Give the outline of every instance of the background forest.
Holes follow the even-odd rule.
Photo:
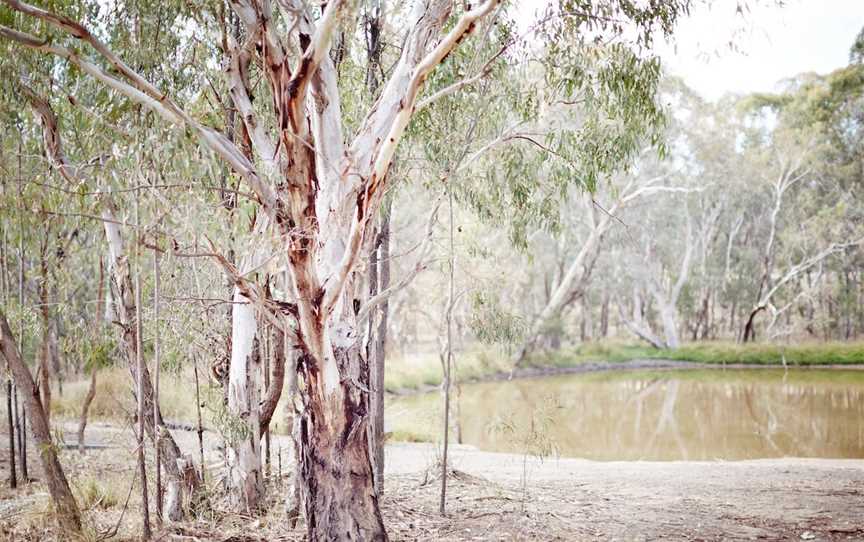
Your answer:
[[[8,0],[0,9],[0,286],[5,360],[17,355],[33,376],[47,431],[68,474],[72,447],[85,451],[89,424],[115,424],[155,441],[137,474],[126,472],[108,488],[84,472],[69,476],[77,502],[112,509],[114,523],[132,477],[160,478],[152,506],[167,519],[195,516],[203,484],[223,509],[252,514],[276,500],[305,519],[310,539],[331,539],[337,524],[364,540],[385,536],[378,501],[384,490],[384,440],[442,440],[444,476],[449,435],[460,433],[458,393],[450,413],[450,388],[472,380],[572,367],[589,362],[655,359],[717,363],[864,364],[864,30],[850,47],[848,66],[828,74],[792,74],[774,94],[731,95],[709,102],[665,71],[651,49],[689,9],[690,2],[563,2],[537,6],[535,15],[492,1],[470,8],[435,1],[422,8],[372,1],[320,5],[286,2],[55,2],[39,8]],[[387,396],[440,387],[445,391],[447,420],[388,422]],[[20,475],[26,439],[13,437],[32,418],[11,364],[4,415]],[[355,485],[315,470],[313,456],[361,465],[368,483]],[[295,468],[289,456],[304,460],[290,488],[281,478]],[[204,428],[218,442],[218,459],[202,436]],[[343,435],[347,444],[334,453],[333,435]],[[536,434],[534,456],[549,454]],[[335,180],[361,178],[350,190]]]

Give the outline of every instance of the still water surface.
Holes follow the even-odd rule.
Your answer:
[[[547,453],[554,448],[559,455],[600,460],[733,460],[791,456],[797,457],[864,458],[864,370],[781,370],[765,369],[717,370],[609,372],[463,385],[460,420],[462,441],[488,451]],[[387,407],[392,429],[435,436],[440,424],[440,395],[436,393],[396,399]]]

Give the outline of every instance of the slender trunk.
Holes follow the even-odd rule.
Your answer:
[[[295,450],[300,450],[302,445],[300,432],[302,419],[297,410],[294,400],[298,390],[297,372],[299,367],[300,350],[291,350],[286,369],[288,376],[287,388],[288,392],[285,408],[286,429],[290,432]],[[286,518],[291,529],[295,528],[301,514],[302,500],[300,489],[300,484],[303,479],[299,460],[296,465],[294,476],[286,496]],[[281,447],[279,457],[279,473],[280,479],[282,470],[281,463]]]
[[[19,259],[18,274],[18,298],[19,308],[24,308],[24,267],[25,263],[24,240],[25,236],[24,227],[24,215],[23,180],[21,175],[22,167],[22,139],[18,141],[18,161],[17,165],[18,189],[18,201],[20,205],[18,220],[19,237],[18,250]],[[19,411],[18,407],[17,390],[21,387],[16,384],[15,389],[15,408],[16,428],[18,436],[19,461],[21,469],[22,478],[25,484],[29,482],[27,459],[26,413],[23,408]],[[24,319],[19,317],[19,336],[18,351],[24,356]]]
[[[263,372],[264,388],[269,396],[270,389],[276,389],[271,386],[270,378],[271,356],[271,336],[269,326],[264,325],[263,331],[263,336],[265,340],[264,348],[261,357],[263,361]],[[264,444],[265,472],[268,477],[270,474],[270,426],[269,421],[265,424],[261,424],[261,429],[263,436]]]
[[[50,327],[49,343],[50,353],[50,358],[53,376],[56,382],[58,396],[63,398],[63,376],[65,369],[64,367],[65,363],[61,357],[58,343],[60,334],[59,317],[56,313],[51,320]],[[54,297],[56,300],[56,291]]]
[[[601,307],[600,328],[600,337],[604,339],[608,336],[609,316],[609,309],[610,299],[608,293],[604,294],[603,303]]]
[[[448,474],[448,456],[450,411],[450,381],[453,357],[452,341],[453,323],[452,315],[455,301],[455,252],[453,199],[452,190],[448,187],[449,213],[449,248],[450,254],[448,302],[446,312],[446,346],[442,356],[443,370],[443,379],[442,388],[444,403],[443,432],[443,447],[441,465],[441,488],[439,506],[440,515],[445,515],[447,482]]]
[[[37,389],[29,370],[21,358],[4,313],[0,312],[0,350],[7,361],[18,388],[26,390],[23,394],[25,410],[30,412],[32,436],[40,451],[39,455],[45,480],[61,527],[70,533],[77,533],[81,531],[81,519],[79,509],[72,493],[57,455],[56,448],[51,441],[50,430]]]
[[[85,431],[88,421],[88,417],[89,409],[96,395],[97,383],[97,372],[96,367],[91,367],[91,375],[90,384],[82,406],[82,408],[77,435],[79,453],[85,453],[86,449],[85,444]]]
[[[454,393],[454,411],[453,415],[454,423],[454,430],[457,444],[463,444],[463,440],[461,408],[462,391],[461,380],[459,374],[458,368],[455,363],[455,358],[454,361],[453,385]]]
[[[19,404],[17,391],[17,387],[13,379],[12,394],[12,401],[14,425],[14,433],[17,445],[17,455],[18,463],[21,468],[21,475],[23,483],[28,483],[28,478],[25,467],[22,461],[22,440],[21,414],[19,411]],[[10,379],[11,377],[11,370],[10,372]]]
[[[729,332],[734,333],[737,329],[735,324],[735,320],[737,308],[737,299],[733,298],[729,314]]]
[[[751,342],[756,340],[755,319],[758,313],[765,309],[765,306],[759,306],[751,310],[744,327],[742,337],[742,342],[744,343]]]
[[[16,463],[15,452],[16,448],[15,443],[15,432],[12,407],[13,405],[13,384],[11,379],[8,379],[6,387],[7,395],[7,413],[8,421],[9,443],[10,480],[10,485],[12,489],[17,488],[17,482]]]
[[[285,343],[284,332],[274,326],[273,331],[272,356],[272,368],[270,374],[265,370],[265,375],[271,375],[265,383],[266,395],[262,403],[260,411],[260,432],[269,432],[269,426],[283,392],[286,368],[285,363]]]
[[[49,302],[48,291],[48,273],[46,257],[47,243],[47,238],[41,252],[40,263],[40,281],[39,290],[40,312],[42,323],[42,341],[40,355],[40,364],[38,372],[39,378],[39,388],[41,396],[41,402],[45,410],[46,420],[50,426],[51,391],[50,383],[51,367],[51,349],[50,342],[51,338]]]
[[[665,346],[670,349],[677,349],[680,343],[678,338],[677,319],[677,312],[675,306],[670,303],[662,302],[658,301],[658,307],[663,325],[665,341]]]
[[[158,252],[154,250],[153,255],[154,289],[154,307],[153,324],[155,331],[153,335],[154,355],[154,373],[152,411],[154,419],[159,417],[159,399],[161,364],[160,337],[161,332],[159,322],[159,296],[160,278]],[[155,465],[155,497],[157,525],[161,526],[163,519],[163,508],[162,503],[163,493],[161,473],[162,465],[160,446],[161,434],[157,432],[154,445]]]
[[[19,422],[17,428],[18,439],[19,461],[21,469],[22,478],[25,483],[29,483],[30,479],[28,469],[27,446],[27,438],[26,434],[27,424],[27,414],[24,405],[25,398],[23,396],[20,410],[18,404],[17,391],[20,387],[16,385],[15,389],[16,391],[15,403],[16,417]]]
[[[80,418],[78,432],[78,444],[79,452],[83,454],[86,450],[84,442],[84,436],[88,418],[89,409],[96,395],[98,366],[94,364],[90,369],[91,373],[90,387],[84,401]],[[100,257],[99,268],[99,276],[97,290],[97,304],[96,306],[93,330],[93,341],[99,340],[99,335],[101,331],[104,312],[105,299],[104,278],[104,261]]]
[[[6,225],[3,223],[2,234],[2,245],[0,245],[0,249],[2,249],[2,258],[0,258],[0,290],[2,290],[2,294],[3,300],[7,302],[11,299],[11,295],[10,291],[11,287],[11,281],[9,277],[9,260],[8,255],[9,251],[8,240],[8,231]]]
[[[198,439],[200,464],[200,480],[203,485],[205,482],[205,464],[203,438],[203,427],[201,409],[202,403],[201,403],[199,382],[198,369],[198,361],[196,357],[194,367],[194,373],[196,400],[197,422],[197,431],[196,431]]]
[[[145,418],[146,406],[144,396],[144,381],[143,377],[145,365],[142,353],[142,331],[141,310],[140,253],[139,246],[136,242],[135,249],[135,277],[134,281],[135,295],[135,353],[136,359],[137,405],[138,431],[137,436],[137,457],[142,496],[142,540],[148,541],[152,535],[150,525],[148,490],[144,446],[145,432]],[[140,225],[140,215],[138,211],[138,196],[136,192],[135,207],[135,223]],[[158,432],[154,437],[158,444]]]
[[[164,426],[160,410],[157,405],[154,409],[152,380],[145,363],[140,369],[137,364],[136,299],[137,295],[130,276],[128,259],[124,251],[121,234],[110,201],[103,206],[104,227],[111,257],[110,275],[111,297],[114,302],[114,310],[121,332],[121,340],[128,368],[135,384],[136,398],[143,397],[144,405],[144,426],[149,438],[155,443],[159,434],[158,444],[168,478],[166,490],[166,500],[162,512],[172,521],[178,521],[183,518],[184,493],[192,498],[200,488],[200,483],[189,460],[184,456],[170,432]]]
[[[702,334],[700,338],[703,340],[707,340],[712,334],[714,322],[713,313],[714,306],[716,302],[713,292],[709,289],[705,299],[704,314],[704,324]]]
[[[378,406],[379,399],[377,385],[378,358],[377,351],[378,344],[377,339],[377,311],[373,310],[368,319],[367,328],[367,359],[369,360],[371,387],[370,403],[371,407],[372,421],[370,425],[370,445],[372,457],[376,491],[380,497],[383,493],[382,478],[379,474],[379,467],[383,471],[383,465],[379,465],[379,448],[383,451],[383,430],[379,433]],[[379,227],[372,231],[368,262],[368,273],[367,278],[369,285],[368,295],[370,300],[379,293],[379,256],[380,234]]]
[[[703,339],[707,336],[709,323],[708,322],[709,298],[711,292],[706,290],[705,294],[702,298],[701,306],[697,314],[695,325],[692,326],[692,334],[691,338],[694,342],[700,338],[700,335]]]
[[[852,287],[848,269],[843,271],[844,281],[844,301],[845,323],[844,337],[847,342],[852,338],[852,320],[851,316],[852,302]]]
[[[371,313],[369,321],[369,357],[371,388],[372,392],[370,402],[372,417],[371,431],[372,451],[376,488],[379,495],[383,495],[385,458],[384,451],[385,438],[384,419],[384,385],[387,331],[389,312],[389,302],[385,300]],[[374,237],[373,245],[370,252],[370,297],[387,289],[390,285],[390,219],[393,203],[389,200],[383,205],[378,235]]]

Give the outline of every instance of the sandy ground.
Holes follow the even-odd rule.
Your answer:
[[[453,449],[446,518],[437,514],[441,479],[434,445],[397,443],[387,446],[387,470],[383,513],[392,540],[748,540],[864,540],[864,460],[786,459],[733,462],[598,462],[566,458],[540,460],[516,455],[483,452],[459,445]],[[205,442],[214,511],[203,518],[161,529],[157,540],[216,540],[223,541],[304,540],[302,523],[292,530],[285,520],[285,504],[279,496],[289,493],[290,443],[285,437],[274,437],[269,492],[272,496],[265,515],[250,517],[230,513],[214,482],[221,468],[217,435],[207,432]],[[85,476],[98,480],[121,496],[120,502],[106,507],[97,500],[86,513],[93,538],[103,538],[118,524],[116,539],[132,539],[138,528],[140,504],[136,490],[121,520],[123,505],[134,470],[134,443],[131,431],[97,423],[88,432],[89,440],[112,447],[82,454],[64,449],[61,458],[76,488]],[[47,499],[35,455],[31,453],[31,476],[38,480],[12,492],[5,482],[9,475],[7,436],[0,433],[0,540],[56,540],[47,512]],[[174,430],[181,447],[190,453],[198,449],[195,433]]]

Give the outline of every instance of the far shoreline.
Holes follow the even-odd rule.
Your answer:
[[[655,358],[636,358],[623,361],[582,361],[572,365],[535,365],[515,369],[511,372],[498,371],[481,376],[476,376],[462,380],[462,384],[472,384],[552,377],[557,376],[600,372],[648,370],[659,371],[712,369],[749,370],[840,370],[864,370],[864,364],[840,364],[831,362],[823,364],[813,363],[800,364],[790,363],[786,364],[766,362],[752,363],[730,362],[731,363],[690,361]],[[441,384],[425,384],[418,387],[404,387],[386,391],[388,395],[395,397],[418,395],[440,390]]]

